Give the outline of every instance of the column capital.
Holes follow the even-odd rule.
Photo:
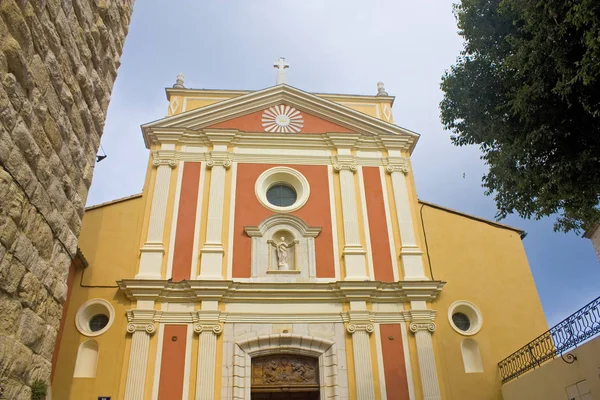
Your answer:
[[[194,323],[194,332],[199,334],[203,332],[211,332],[218,336],[220,334],[223,332],[223,327],[222,325],[218,323],[214,324],[196,323],[195,325]]]
[[[432,333],[435,331],[436,327],[435,323],[431,322],[429,323],[410,323],[409,328],[411,332],[415,333],[419,331],[428,331]]]
[[[389,157],[387,161],[386,170],[388,173],[401,172],[406,175],[409,171],[409,162],[407,158],[401,157]]]
[[[208,168],[212,168],[216,166],[221,166],[227,169],[232,165],[231,155],[227,152],[215,151],[210,152],[212,153],[207,154],[207,162],[206,164]]]
[[[348,170],[354,173],[358,170],[358,166],[354,162],[348,163],[341,163],[335,162],[334,164],[333,162],[333,167],[336,172],[339,172],[343,170]]]
[[[168,166],[172,168],[176,167],[178,163],[178,155],[176,151],[168,150],[157,150],[152,152],[153,162],[153,167],[158,167],[163,165]]]
[[[127,331],[128,333],[132,333],[140,331],[143,331],[150,335],[154,334],[156,330],[156,327],[154,323],[128,323],[127,327]]]
[[[370,334],[374,332],[374,328],[373,324],[369,323],[363,324],[355,324],[349,323],[351,324],[348,324],[346,329],[348,333],[352,335],[353,334],[358,331],[364,331]]]

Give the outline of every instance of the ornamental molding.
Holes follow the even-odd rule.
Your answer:
[[[129,323],[127,326],[127,332],[132,334],[135,332],[145,332],[150,335],[154,334],[156,330],[156,326],[152,323],[145,324],[141,323]]]
[[[436,327],[435,323],[431,322],[432,323],[410,323],[409,328],[411,332],[415,333],[419,331],[427,331],[431,333],[435,331]]]
[[[430,332],[435,332],[436,326],[434,322],[437,312],[436,310],[426,309],[411,309],[408,313],[410,317],[411,322],[409,326],[410,331],[414,333],[421,330],[426,330]]]
[[[126,310],[126,314],[128,322],[126,329],[128,333],[141,332],[145,332],[150,335],[154,334],[156,330],[155,319],[157,311],[153,309],[134,309],[130,310]]]
[[[212,168],[216,166],[221,166],[227,169],[231,167],[232,163],[232,158],[229,152],[212,151],[212,152],[206,154],[206,165],[208,168]]]
[[[358,166],[355,157],[351,155],[338,155],[332,158],[332,163],[333,169],[337,172],[344,170],[348,170],[354,173],[358,170]]]
[[[353,334],[358,331],[364,331],[368,334],[370,334],[374,332],[374,328],[373,324],[370,323],[366,324],[353,324],[351,323],[347,325],[346,329],[348,333],[352,335]]]
[[[410,171],[409,164],[409,159],[401,157],[396,158],[390,158],[387,160],[388,164],[386,166],[386,172],[391,174],[395,172],[400,172],[406,175]]]
[[[193,328],[195,333],[199,334],[203,332],[211,332],[216,335],[220,335],[223,331],[223,327],[222,325],[218,323],[214,324],[208,324],[196,323]]]
[[[247,235],[251,237],[262,237],[271,228],[276,226],[285,225],[294,227],[301,235],[303,237],[317,237],[320,233],[323,227],[312,227],[307,224],[300,218],[296,216],[288,214],[278,213],[265,218],[258,226],[245,226],[244,229]]]
[[[157,150],[152,152],[153,161],[152,164],[154,167],[167,166],[174,168],[178,165],[178,153],[174,151]]]
[[[335,163],[334,162],[333,167],[336,172],[339,172],[343,170],[348,170],[354,173],[355,172],[358,170],[358,167],[356,163],[347,164]]]
[[[131,279],[118,281],[119,289],[132,301],[144,300],[194,303],[207,300],[220,301],[226,303],[255,302],[259,299],[268,299],[273,302],[280,301],[295,303],[313,302],[344,303],[351,301],[364,301],[378,303],[392,303],[416,301],[434,301],[446,283],[441,281],[403,281],[395,282],[361,281],[311,282],[243,282],[227,280],[189,280],[178,282],[170,282],[166,280]],[[435,317],[435,310],[411,310],[411,320],[416,320],[417,312],[425,312]],[[146,310],[152,313],[151,321],[158,311]],[[138,312],[144,310],[132,310]]]

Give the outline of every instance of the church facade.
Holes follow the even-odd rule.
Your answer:
[[[143,194],[87,208],[80,238],[80,262],[71,266],[68,305],[63,316],[52,384],[52,396],[56,399],[386,399],[502,399],[497,362],[547,327],[521,241],[523,231],[418,200],[409,158],[420,135],[392,123],[393,98],[380,86],[376,96],[308,93],[284,84],[283,65],[279,65],[277,85],[260,91],[197,90],[184,88],[182,76],[168,92],[168,117],[141,126],[150,157]]]

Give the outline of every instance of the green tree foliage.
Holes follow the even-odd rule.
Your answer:
[[[498,210],[497,218],[504,218],[511,212],[527,218],[559,214],[554,230],[564,231],[586,229],[600,218],[600,0],[462,0],[454,9],[460,33],[465,40],[464,49],[456,63],[442,78],[443,99],[440,105],[442,122],[452,133],[452,142],[458,146],[478,144],[490,171],[482,178],[487,195],[494,195]]]

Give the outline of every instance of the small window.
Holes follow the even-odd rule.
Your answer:
[[[459,312],[457,312],[452,315],[452,321],[454,322],[455,326],[461,330],[466,332],[470,329],[471,323],[468,316],[466,314]]]
[[[97,314],[92,317],[89,322],[89,327],[92,332],[96,332],[101,330],[105,327],[106,327],[109,321],[109,317],[103,314]]]
[[[283,207],[287,207],[292,205],[296,202],[297,196],[296,191],[291,187],[286,185],[280,184],[275,184],[269,188],[266,194],[268,202],[274,206]]]

